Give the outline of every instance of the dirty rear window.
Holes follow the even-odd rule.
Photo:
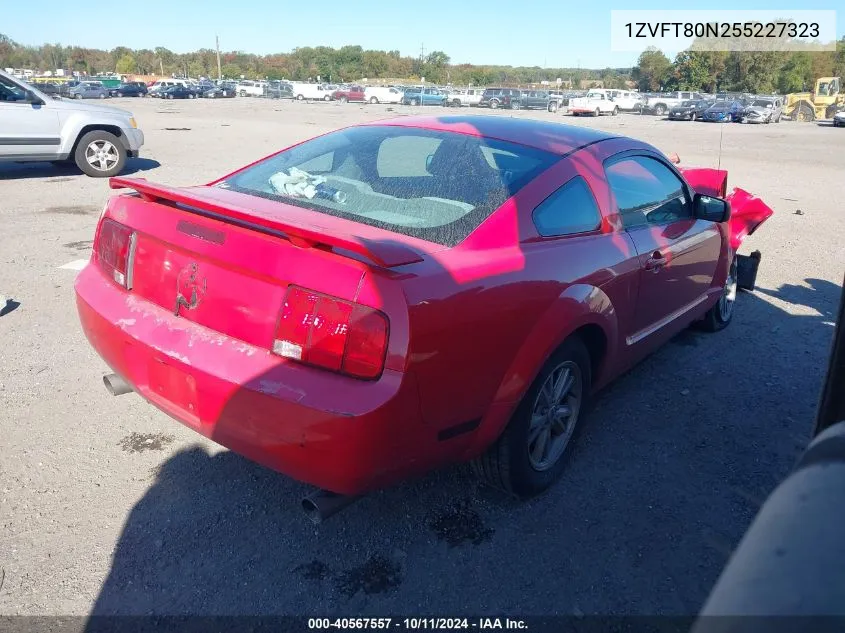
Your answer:
[[[280,201],[448,246],[459,244],[508,198],[559,158],[553,154],[515,144],[454,133],[395,126],[361,126],[335,132],[306,142],[251,166],[218,184],[239,192]]]

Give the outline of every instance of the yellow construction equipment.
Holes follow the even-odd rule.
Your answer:
[[[819,119],[830,119],[838,109],[845,107],[845,95],[841,90],[841,82],[839,77],[822,77],[816,80],[814,92],[794,93],[785,96],[784,116],[797,121],[813,121]]]

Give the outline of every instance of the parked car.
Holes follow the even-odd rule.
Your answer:
[[[773,98],[762,98],[753,100],[746,106],[742,116],[742,121],[746,123],[778,123],[781,118],[783,110],[783,102],[779,97]]]
[[[518,89],[494,87],[485,89],[479,102],[479,107],[488,107],[492,109],[496,109],[500,107],[518,109],[521,103],[521,95],[522,91]]]
[[[262,81],[243,80],[238,83],[238,96],[243,97],[263,97],[266,89],[267,83]]]
[[[310,83],[292,82],[292,89],[295,99],[300,100],[316,100],[331,101],[333,93],[341,87],[334,87],[331,90],[322,84]]]
[[[693,100],[685,101],[669,110],[668,119],[673,120],[686,120],[693,121],[700,117],[703,112],[715,103],[715,100],[708,100],[702,99],[700,100]]]
[[[405,105],[443,105],[447,99],[447,95],[439,89],[431,87],[413,87],[407,89],[403,95],[402,103]]]
[[[362,102],[366,101],[365,89],[359,85],[353,85],[345,89],[339,89],[332,93],[332,99],[343,103],[348,102]]]
[[[114,88],[109,90],[109,95],[113,97],[144,97],[147,93],[146,87],[142,90],[137,83],[124,83]]]
[[[700,115],[699,120],[707,122],[737,122],[741,121],[745,108],[743,104],[739,101],[717,101],[708,108]]]
[[[220,85],[206,90],[202,93],[202,97],[211,99],[228,98],[234,98],[237,94],[237,84],[220,84]]]
[[[845,127],[845,110],[834,113],[833,121],[833,127]]]
[[[466,89],[457,89],[452,91],[448,94],[444,104],[450,106],[457,107],[468,106],[466,107],[478,106],[481,100],[482,95],[484,91],[482,88],[470,88]]]
[[[164,90],[160,93],[162,98],[171,100],[174,99],[192,99],[197,98],[197,94],[194,89],[186,85],[176,85]]]
[[[179,79],[165,79],[157,81],[148,87],[148,96],[155,97],[162,97],[162,94],[168,89],[178,85],[185,86],[187,82]]]
[[[390,104],[397,104],[401,103],[403,95],[402,91],[394,87],[367,86],[364,90],[365,95],[365,100],[373,104],[381,103]]]
[[[647,143],[585,127],[507,117],[403,117],[357,125],[295,145],[207,185],[179,188],[135,178],[114,178],[112,187],[132,190],[108,201],[97,227],[91,262],[75,279],[76,304],[84,334],[113,372],[104,379],[112,394],[135,392],[181,423],[248,458],[328,492],[315,500],[363,493],[446,464],[474,459],[478,474],[514,494],[528,496],[544,491],[563,473],[592,394],[695,322],[711,332],[728,327],[734,313],[737,282],[736,248],[773,212],[758,198],[740,189],[725,196],[726,171],[679,169]]]
[[[603,114],[609,114],[616,116],[619,112],[619,108],[609,97],[605,91],[589,91],[586,96],[573,98],[569,100],[568,110],[574,116],[578,116],[584,114],[589,114],[597,117]]]
[[[645,104],[645,98],[638,92],[626,90],[614,89],[610,89],[607,91],[610,98],[620,111],[629,112],[637,112],[641,111]]]
[[[265,95],[267,98],[274,99],[294,99],[293,89],[290,83],[282,81],[270,81],[267,85]]]
[[[103,99],[107,98],[109,95],[108,91],[102,83],[93,81],[83,81],[68,91],[68,97],[76,99],[90,99],[94,98]]]
[[[36,83],[28,84],[30,85],[44,94],[48,95],[52,97],[56,97],[61,96],[61,87],[55,83],[49,82],[38,82]]]
[[[675,106],[680,105],[683,101],[700,100],[705,97],[701,93],[692,91],[677,91],[647,96],[643,107],[643,111],[652,113],[657,116],[662,116]]]
[[[0,161],[39,162],[74,162],[86,175],[98,177],[114,176],[123,170],[128,157],[136,157],[144,142],[144,136],[131,113],[125,110],[98,104],[84,104],[77,101],[54,98],[0,70]]]
[[[520,107],[528,109],[540,109],[547,110],[550,102],[549,94],[547,91],[537,90],[526,90],[521,92]]]

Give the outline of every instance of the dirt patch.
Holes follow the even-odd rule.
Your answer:
[[[133,432],[122,439],[118,444],[125,452],[134,453],[139,453],[149,451],[161,451],[175,440],[173,436],[160,433],[154,434],[144,434]]]
[[[331,574],[331,571],[327,565],[320,561],[315,559],[309,563],[300,565],[295,568],[294,572],[299,573],[304,578],[308,580],[323,580]]]
[[[91,249],[93,244],[93,240],[83,240],[63,244],[64,247],[74,249],[78,251],[82,251],[86,250]]]
[[[463,500],[435,514],[429,522],[430,529],[437,535],[438,539],[445,541],[451,548],[467,542],[478,545],[492,537],[494,530],[486,527],[480,515],[470,507],[469,501]]]
[[[44,213],[70,215],[91,215],[96,214],[100,211],[99,207],[88,205],[74,205],[72,206],[59,206],[47,207],[44,211]]]
[[[402,581],[401,566],[381,556],[373,555],[364,564],[342,572],[337,580],[337,589],[346,596],[351,597],[360,591],[366,594],[374,594],[383,593],[399,587]]]

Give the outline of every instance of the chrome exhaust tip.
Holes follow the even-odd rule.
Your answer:
[[[302,508],[308,518],[315,524],[319,524],[326,520],[343,509],[355,502],[360,497],[343,495],[324,490],[318,490],[313,493],[305,497],[301,502]]]
[[[117,374],[113,373],[103,376],[104,385],[112,396],[117,396],[129,393],[133,391],[132,387],[121,377]]]

